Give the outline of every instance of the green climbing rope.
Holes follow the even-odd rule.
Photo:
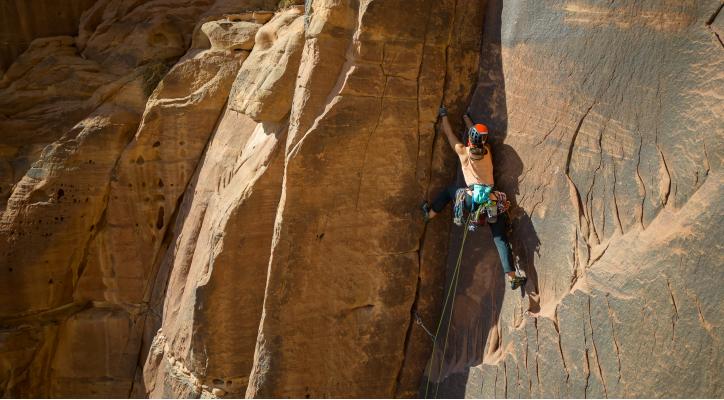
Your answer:
[[[445,332],[443,351],[438,370],[438,377],[435,389],[435,399],[437,397],[445,354],[447,346],[449,331],[452,319],[454,306],[454,294],[457,288],[459,274],[465,242],[469,231],[468,226],[471,220],[473,213],[469,213],[468,217],[464,226],[464,231],[460,248],[456,264],[450,286],[448,290],[444,301],[443,308],[435,333],[432,352],[427,369],[427,380],[425,390],[425,399],[428,399],[428,394],[430,379],[437,341],[444,318],[448,303],[450,303],[450,314]],[[452,294],[452,301],[448,301],[451,299]]]

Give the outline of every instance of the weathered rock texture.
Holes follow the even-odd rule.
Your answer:
[[[37,39],[7,72],[2,80],[2,206],[0,237],[3,242],[0,317],[6,338],[0,341],[2,393],[18,396],[91,396],[114,397],[144,394],[140,379],[141,356],[153,335],[144,335],[159,251],[164,245],[165,231],[222,111],[235,75],[249,51],[233,46],[249,46],[249,39],[270,14],[245,11],[265,7],[238,5],[230,9],[228,2],[148,1],[99,1],[82,16],[79,36]],[[219,29],[202,29],[216,20]],[[18,354],[18,339],[24,344]]]
[[[718,1],[470,0],[324,0],[279,2],[275,0],[100,0],[68,3],[68,20],[52,31],[6,27],[2,34],[20,38],[4,59],[0,89],[0,395],[24,397],[415,397],[428,379],[439,396],[525,397],[722,396],[720,267],[723,62],[721,5]],[[411,316],[414,309],[429,328],[437,323],[447,276],[456,260],[461,234],[446,215],[424,225],[418,204],[453,180],[457,161],[435,125],[439,103],[447,104],[456,130],[464,110],[491,127],[497,185],[513,199],[511,239],[514,257],[531,280],[521,292],[506,290],[489,232],[484,228],[469,236],[443,365],[425,372],[432,342]],[[9,21],[49,18],[51,7],[9,0]]]
[[[722,397],[722,313],[720,292],[712,283],[721,279],[721,209],[722,95],[724,52],[715,26],[721,26],[720,1],[652,2],[541,1],[489,1],[486,17],[480,79],[471,106],[474,116],[491,124],[499,139],[494,148],[497,184],[515,197],[518,206],[513,215],[513,250],[531,279],[523,297],[486,282],[498,275],[496,262],[472,261],[457,300],[476,307],[463,308],[454,319],[455,354],[446,360],[453,375],[446,388],[447,394],[474,397]]]

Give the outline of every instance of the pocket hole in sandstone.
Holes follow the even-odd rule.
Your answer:
[[[62,189],[58,189],[57,194],[57,196],[58,200],[62,198],[64,195],[64,190]]]
[[[48,280],[48,284],[53,284],[53,279],[52,278]]]
[[[213,381],[212,381],[214,385],[223,385],[224,383],[224,381],[220,379],[213,379]]]
[[[157,141],[153,143],[152,147],[159,147],[161,143],[159,142],[161,141]]]
[[[232,17],[228,19],[232,22],[241,22],[241,18],[239,17]]]
[[[180,141],[179,144],[180,145],[182,146],[186,144],[185,143],[184,141]]]
[[[159,178],[158,185],[159,189],[160,188],[164,187],[164,183],[163,183],[162,179]]]
[[[242,52],[244,50],[241,48],[233,48],[233,50],[232,48],[233,52],[238,54]]]
[[[48,200],[48,196],[43,191],[39,190],[35,190],[30,194],[29,199],[30,203],[34,203],[45,202]]]
[[[161,229],[163,228],[164,224],[164,208],[165,207],[161,206],[158,211],[157,219],[156,224],[156,228],[160,230]]]
[[[136,163],[140,165],[144,164],[145,161],[143,157],[139,155],[140,156],[136,159]]]
[[[153,45],[167,45],[169,41],[168,42],[168,38],[164,35],[160,33],[156,33],[151,37],[150,42]]]
[[[319,240],[323,239],[323,238],[325,234],[326,233],[323,233],[319,234],[316,236]]]

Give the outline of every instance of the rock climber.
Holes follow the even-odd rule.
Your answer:
[[[444,106],[439,109],[439,116],[442,120],[442,127],[449,143],[458,156],[461,163],[464,179],[467,186],[464,197],[465,207],[470,209],[472,205],[473,185],[483,185],[492,189],[494,184],[492,154],[490,146],[487,142],[488,136],[488,128],[483,124],[474,124],[466,113],[463,118],[468,131],[467,145],[463,144],[454,133],[447,115],[447,110]],[[516,289],[524,285],[526,281],[525,276],[518,276],[511,264],[511,253],[506,234],[506,222],[505,213],[499,215],[495,222],[488,222],[499,255],[503,270],[510,284],[511,289]],[[441,191],[430,205],[427,201],[422,204],[424,216],[426,221],[430,220],[443,210],[445,206],[455,198],[460,186],[456,185],[451,185]],[[490,193],[490,199],[496,200],[494,193]]]

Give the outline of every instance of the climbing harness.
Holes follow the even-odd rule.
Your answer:
[[[425,397],[427,400],[433,362],[438,339],[448,304],[450,304],[450,311],[447,326],[445,330],[443,350],[438,371],[438,380],[435,386],[435,397],[437,397],[440,381],[440,377],[447,347],[449,331],[452,319],[454,307],[454,299],[450,301],[455,292],[456,292],[462,258],[463,251],[465,243],[469,230],[464,228],[463,237],[455,268],[453,272],[453,276],[444,301],[443,308],[433,339],[433,348],[431,357],[427,369],[427,380],[425,390]],[[472,214],[469,214],[466,221],[466,225],[470,223]]]
[[[470,196],[469,212],[472,216],[471,223],[467,225],[467,229],[472,231],[476,230],[478,226],[484,225],[486,221],[490,223],[496,223],[499,214],[505,213],[508,209],[510,204],[505,193],[498,191],[494,191],[491,185],[474,184],[466,188],[458,189],[456,193],[453,217],[453,222],[459,226],[463,226],[464,213],[466,206],[466,196]],[[496,200],[492,200],[490,196],[491,194],[495,195]]]

